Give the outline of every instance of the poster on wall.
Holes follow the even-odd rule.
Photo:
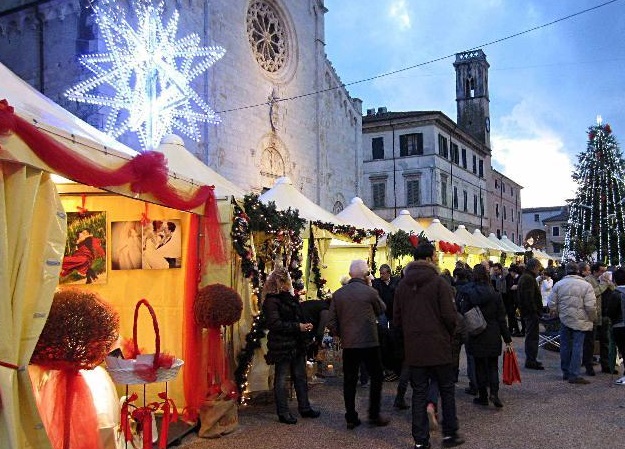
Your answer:
[[[182,241],[180,220],[172,219],[170,220],[155,220],[148,223],[142,228],[142,269],[158,269],[181,268],[182,264]]]
[[[140,221],[121,221],[121,222],[111,222],[111,270],[133,270],[142,268],[142,227]]]
[[[67,213],[67,224],[68,234],[60,277],[60,284],[78,284],[107,283],[106,248],[107,243],[106,226],[106,211],[88,211],[84,213],[71,212]]]

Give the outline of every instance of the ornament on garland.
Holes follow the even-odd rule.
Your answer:
[[[391,234],[387,237],[387,246],[390,250],[390,256],[395,259],[407,256],[412,256],[414,250],[419,243],[429,242],[423,231],[416,235],[411,233],[410,234],[400,229],[396,232]]]

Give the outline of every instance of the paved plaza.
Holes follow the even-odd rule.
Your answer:
[[[520,357],[522,383],[511,386],[501,385],[500,397],[504,403],[503,409],[473,405],[471,396],[463,393],[469,382],[463,374],[456,388],[456,399],[461,434],[467,442],[460,447],[467,449],[587,449],[613,449],[625,447],[625,387],[613,384],[619,376],[598,373],[595,377],[587,377],[592,383],[588,385],[573,385],[563,381],[559,367],[559,353],[541,349],[538,356],[545,366],[545,371],[526,370],[523,366],[523,338],[514,338],[514,345]],[[394,410],[392,406],[397,382],[385,382],[382,400],[382,412],[391,418],[391,425],[381,428],[370,427],[365,423],[354,430],[346,430],[343,416],[342,383],[341,378],[330,378],[319,384],[311,385],[310,398],[314,407],[322,411],[319,419],[299,419],[297,425],[285,425],[278,422],[273,403],[259,401],[241,408],[239,414],[240,426],[234,433],[217,439],[201,439],[194,435],[184,439],[180,447],[186,449],[262,449],[266,448],[285,449],[305,448],[314,449],[388,449],[411,448],[413,444],[410,432],[411,412]],[[357,407],[361,417],[366,418],[368,390],[364,387],[358,390]],[[432,432],[432,448],[441,447],[441,432]],[[290,404],[294,414],[298,410],[294,398]]]

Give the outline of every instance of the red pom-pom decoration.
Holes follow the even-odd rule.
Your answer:
[[[604,131],[608,134],[610,134],[612,132],[611,128],[609,124],[606,124],[604,128]]]
[[[205,328],[217,328],[234,324],[240,319],[243,307],[243,303],[239,294],[233,289],[222,284],[211,284],[198,291],[194,305],[194,310],[195,320],[198,325]]]
[[[105,303],[98,293],[76,289],[66,289],[56,293],[53,300],[49,315],[31,358],[31,363],[50,369],[62,370],[67,369],[93,369],[102,362],[118,338],[119,324],[119,317],[117,313],[112,307]]]

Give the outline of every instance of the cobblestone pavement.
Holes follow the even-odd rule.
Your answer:
[[[461,434],[465,439],[464,449],[532,449],[571,448],[616,449],[625,447],[625,387],[613,384],[619,376],[599,373],[594,377],[587,377],[592,383],[588,385],[573,385],[563,381],[559,367],[559,353],[541,349],[539,355],[546,368],[543,372],[523,368],[523,338],[514,338],[514,345],[517,350],[521,367],[522,384],[500,386],[500,397],[504,404],[503,409],[473,405],[471,397],[463,392],[469,381],[462,375],[456,387],[456,400]],[[397,382],[384,382],[382,413],[391,418],[391,425],[381,428],[369,427],[366,423],[353,430],[347,430],[343,419],[342,382],[341,378],[329,378],[324,383],[311,385],[309,396],[314,407],[322,411],[319,419],[300,419],[296,425],[285,425],[278,422],[273,403],[256,403],[241,408],[239,414],[240,426],[232,434],[216,439],[203,439],[193,435],[185,438],[180,447],[185,449],[258,448],[292,449],[297,448],[332,449],[413,448],[410,426],[412,412],[395,410],[392,406]],[[366,417],[368,391],[366,387],[358,389],[357,406],[361,417]],[[431,432],[432,448],[441,447],[441,432]],[[296,400],[291,400],[292,413],[297,411]]]

